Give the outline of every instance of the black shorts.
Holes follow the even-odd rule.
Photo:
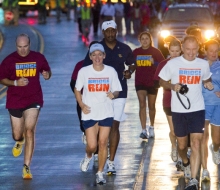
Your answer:
[[[180,113],[172,112],[172,120],[173,122],[175,135],[178,137],[184,137],[191,133],[202,133],[204,132],[205,116],[205,110],[200,110],[202,111],[198,111],[186,113]]]
[[[136,91],[142,90],[146,90],[147,92],[147,94],[156,95],[157,95],[158,91],[158,88],[152,87],[147,87],[142,85],[139,85],[135,86]]]
[[[18,109],[8,109],[9,112],[11,116],[18,118],[21,118],[23,114],[24,111],[30,109],[35,108],[40,110],[41,107],[40,106],[38,103],[34,103],[24,108]]]
[[[168,116],[172,116],[171,107],[163,107],[163,109],[166,115]]]

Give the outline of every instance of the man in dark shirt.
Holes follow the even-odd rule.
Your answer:
[[[112,20],[103,22],[102,27],[102,32],[104,36],[103,40],[100,42],[103,46],[105,50],[106,56],[104,60],[104,64],[107,65],[112,66],[116,71],[122,87],[122,91],[120,91],[118,98],[113,101],[114,111],[114,121],[111,130],[109,138],[109,142],[110,156],[107,161],[108,175],[116,174],[116,172],[114,164],[114,160],[118,145],[120,138],[119,128],[120,122],[123,120],[124,108],[127,96],[127,79],[130,79],[132,74],[136,68],[135,61],[131,48],[127,45],[121,42],[116,39],[117,29],[117,24]],[[92,64],[88,53],[84,61],[83,66],[86,66]],[[125,63],[128,67],[128,70],[125,70]]]

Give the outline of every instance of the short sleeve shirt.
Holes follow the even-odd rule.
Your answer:
[[[189,90],[186,96],[189,98],[191,105],[190,109],[185,109],[180,102],[175,92],[172,89],[171,106],[171,111],[173,112],[182,113],[193,112],[201,110],[204,110],[204,100],[202,94],[202,81],[208,79],[212,76],[210,71],[208,62],[204,60],[199,58],[195,58],[193,61],[189,61],[182,57],[181,55],[180,57],[174,58],[167,62],[167,63],[162,69],[159,74],[160,78],[166,81],[171,81],[171,84],[177,84],[175,83],[185,84],[188,86]],[[187,107],[188,103],[186,99],[183,95],[179,94],[181,99]]]
[[[41,73],[44,71],[51,71],[48,63],[44,56],[38,52],[30,51],[28,55],[25,57],[20,56],[17,52],[15,52],[7,56],[2,62],[0,66],[0,80],[7,78],[7,79],[12,80],[17,80],[22,77],[28,78],[29,82],[27,86],[8,86],[7,94],[6,107],[8,109],[17,109],[24,108],[34,103],[37,103],[43,106],[43,96],[39,78]]]
[[[89,65],[89,66],[84,67],[79,71],[75,87],[79,92],[83,87],[83,94],[82,99],[83,103],[90,107],[90,111],[92,111],[88,114],[84,114],[82,111],[82,120],[102,120],[109,117],[114,117],[112,99],[108,98],[106,93],[112,91],[110,92],[120,91],[122,90],[121,85],[118,79],[116,71],[112,67],[105,65],[104,64],[104,68],[102,71],[98,71],[94,70],[93,65]]]

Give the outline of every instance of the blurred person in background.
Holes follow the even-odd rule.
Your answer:
[[[93,26],[93,30],[94,36],[97,36],[98,32],[98,28],[100,20],[100,13],[102,5],[101,6],[100,0],[97,0],[94,5],[93,5],[91,10],[92,10],[93,19],[92,17]]]
[[[126,2],[124,4],[124,16],[125,20],[126,34],[129,34],[127,35],[131,34],[131,7],[132,9],[131,5],[130,0],[126,0]]]
[[[134,0],[133,5],[131,9],[131,17],[133,24],[134,35],[137,36],[139,35],[140,31],[141,21],[140,6],[139,2],[135,1]]]
[[[38,0],[38,23],[41,24],[45,24],[46,23],[46,19],[47,13],[46,6],[47,0]]]
[[[103,5],[100,12],[101,21],[100,25],[101,27],[103,22],[113,20],[113,19],[115,15],[115,10],[114,6],[111,2],[111,0],[107,0],[106,4]]]
[[[124,6],[121,0],[117,0],[119,1],[115,4],[114,3],[115,13],[115,21],[117,25],[118,35],[121,36],[122,36],[122,20],[124,16]]]
[[[5,19],[5,23],[3,24],[8,25],[12,24],[16,26],[20,23],[18,23],[19,19],[19,6],[18,4],[19,0],[3,0],[2,7],[4,11],[4,15],[5,14],[8,12],[12,12],[13,16],[12,20],[9,20]]]

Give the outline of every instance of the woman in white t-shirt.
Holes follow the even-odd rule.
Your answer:
[[[108,139],[114,116],[112,100],[113,99],[118,97],[119,93],[122,89],[118,78],[117,73],[114,68],[103,64],[103,60],[105,57],[105,53],[104,48],[101,44],[97,43],[91,46],[89,51],[90,55],[90,59],[92,60],[93,64],[82,68],[79,72],[77,77],[76,84],[74,89],[76,98],[82,110],[82,116],[83,126],[85,130],[87,140],[86,153],[85,158],[81,161],[80,166],[82,171],[85,172],[88,170],[90,162],[97,147],[99,145],[98,160],[98,171],[96,175],[96,182],[99,184],[107,183],[103,176],[104,173],[103,170],[107,157],[107,147]],[[83,87],[83,95],[81,95],[81,90]]]

